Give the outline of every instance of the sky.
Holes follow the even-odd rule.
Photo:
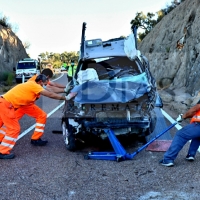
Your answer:
[[[31,58],[38,58],[39,53],[47,52],[60,53],[74,51],[79,51],[81,39],[82,23],[86,21],[86,40],[100,38],[103,40],[107,40],[112,38],[129,35],[131,33],[130,24],[131,20],[135,18],[137,12],[143,11],[144,13],[151,12],[155,13],[168,5],[171,5],[171,0],[0,0],[0,15],[5,15],[9,18],[9,22],[19,27],[16,34],[23,43],[28,42],[30,43],[30,47],[27,51]]]

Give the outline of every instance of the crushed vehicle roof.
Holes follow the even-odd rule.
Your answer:
[[[90,59],[103,57],[122,56],[128,56],[130,59],[130,51],[131,53],[132,58],[136,57],[138,53],[137,49],[135,47],[135,41],[133,33],[128,36],[129,37],[123,38],[118,38],[105,41],[103,41],[100,39],[86,40],[84,44],[84,50],[83,59]]]

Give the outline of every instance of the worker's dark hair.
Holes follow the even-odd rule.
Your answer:
[[[42,82],[44,82],[48,80],[46,76],[43,74],[41,74],[37,76],[35,80],[35,82],[38,82],[42,80]]]
[[[43,74],[49,78],[52,78],[53,74],[52,70],[48,68],[47,68],[43,70],[42,73]]]

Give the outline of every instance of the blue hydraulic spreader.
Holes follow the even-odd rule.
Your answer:
[[[109,129],[104,129],[104,130],[108,137],[114,150],[114,152],[89,152],[85,157],[85,159],[105,160],[111,160],[120,162],[121,161],[134,159],[132,158],[154,141],[165,133],[177,124],[177,122],[175,122],[175,123],[171,125],[165,130],[156,136],[144,145],[138,149],[138,150],[131,154],[126,152],[126,151],[121,144],[114,134],[113,130]]]

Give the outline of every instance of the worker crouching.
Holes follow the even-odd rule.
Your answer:
[[[14,146],[16,142],[20,132],[20,126],[18,120],[20,117],[20,115],[24,115],[24,113],[31,113],[31,116],[36,115],[36,127],[34,132],[31,138],[31,144],[35,145],[40,146],[46,145],[47,141],[42,140],[41,138],[44,132],[45,125],[47,116],[45,112],[41,110],[38,106],[34,104],[35,100],[37,99],[39,95],[47,96],[47,97],[59,100],[68,100],[76,95],[76,93],[71,93],[67,96],[61,96],[55,93],[44,90],[43,86],[47,85],[48,81],[47,77],[44,74],[38,75],[35,81],[29,81],[25,83],[20,84],[16,86],[0,97],[0,127],[5,126],[6,128],[5,136],[0,138],[2,139],[0,146],[0,159],[11,159],[15,157],[14,153],[10,153]]]

